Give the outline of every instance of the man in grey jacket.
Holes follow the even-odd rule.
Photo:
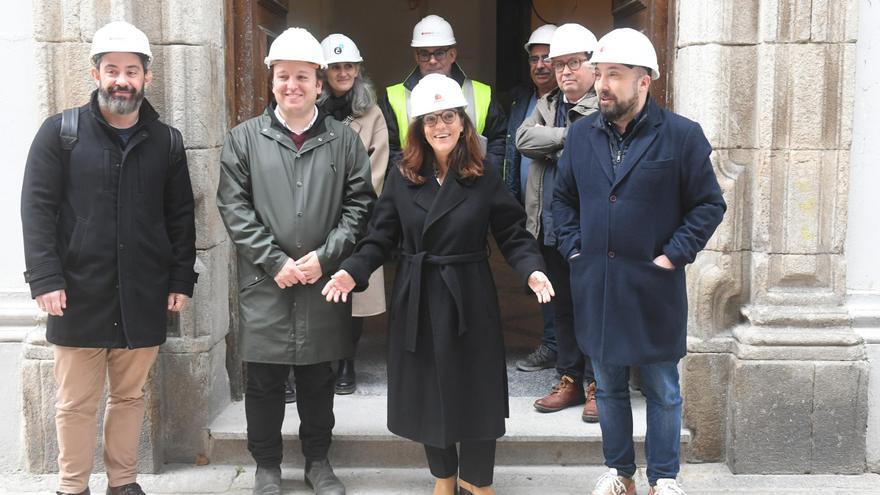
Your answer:
[[[371,182],[369,158],[356,132],[318,110],[315,103],[322,86],[321,69],[326,67],[322,50],[316,39],[304,29],[290,28],[273,41],[266,62],[272,72],[272,88],[276,103],[262,114],[230,130],[221,153],[221,174],[216,201],[238,255],[239,307],[242,358],[248,363],[245,402],[248,448],[257,463],[254,494],[280,495],[282,448],[281,429],[285,411],[284,384],[292,365],[295,371],[302,451],[306,460],[305,481],[319,494],[344,495],[345,489],[326,460],[334,424],[333,407],[335,376],[329,363],[350,356],[354,349],[351,334],[351,306],[328,303],[321,294],[322,287],[365,230],[368,213],[375,197]]]
[[[598,106],[593,84],[593,71],[588,61],[597,39],[589,30],[578,24],[565,24],[556,29],[552,37],[549,56],[559,88],[539,99],[533,112],[517,130],[516,143],[519,152],[532,159],[525,187],[525,207],[527,215],[527,228],[539,241],[551,281],[558,295],[554,301],[554,325],[557,341],[557,371],[561,378],[548,395],[535,401],[534,406],[539,412],[553,412],[584,403],[583,421],[593,423],[599,421],[595,398],[595,381],[590,360],[579,348],[575,337],[568,262],[558,252],[551,210],[557,160],[562,153],[569,126],[573,121],[597,111]]]

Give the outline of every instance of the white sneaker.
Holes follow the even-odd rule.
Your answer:
[[[635,483],[632,479],[619,475],[616,469],[612,468],[599,478],[591,495],[636,495]]]
[[[649,495],[687,495],[683,489],[679,484],[676,479],[658,479],[656,485],[652,487],[649,492]]]

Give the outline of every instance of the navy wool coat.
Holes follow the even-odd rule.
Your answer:
[[[388,427],[392,433],[427,445],[445,447],[463,440],[486,440],[499,438],[505,433],[505,418],[508,414],[507,376],[497,294],[487,257],[487,234],[491,231],[503,255],[524,280],[534,271],[545,269],[536,241],[525,229],[525,211],[505,187],[498,169],[488,165],[483,176],[464,180],[450,170],[441,187],[434,179],[430,163],[421,169],[426,183],[419,185],[405,179],[397,167],[391,169],[372,217],[367,235],[357,246],[354,254],[340,265],[357,281],[356,291],[365,288],[371,273],[385,261],[399,242],[403,254],[395,279],[389,314],[388,356]]]
[[[698,124],[659,107],[648,97],[646,120],[634,129],[633,140],[615,174],[612,168],[609,140],[600,112],[578,121],[571,127],[564,152],[558,165],[557,184],[552,205],[559,239],[559,250],[570,261],[577,339],[583,351],[599,362],[618,365],[635,365],[677,360],[686,354],[687,295],[684,269],[705,245],[721,221],[726,208],[710,159],[711,147]],[[653,263],[653,259],[664,253],[677,268],[668,271]]]

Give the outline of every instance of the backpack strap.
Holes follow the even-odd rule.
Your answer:
[[[180,131],[171,126],[168,126],[170,138],[169,157],[169,164],[173,164],[183,151],[182,137]]]
[[[78,130],[79,108],[71,108],[63,110],[60,133],[61,143],[62,150],[71,151],[78,141]]]

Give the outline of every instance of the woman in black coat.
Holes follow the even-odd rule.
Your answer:
[[[463,493],[494,493],[491,487],[496,439],[504,435],[508,406],[506,367],[497,295],[488,260],[486,237],[490,230],[507,261],[521,274],[542,304],[554,296],[535,239],[524,229],[525,215],[520,205],[506,189],[497,170],[484,168],[477,135],[463,108],[467,105],[458,83],[444,76],[428,75],[411,92],[411,110],[415,119],[410,127],[403,162],[389,173],[385,188],[375,208],[368,233],[323,289],[328,301],[346,300],[349,291],[364,289],[370,274],[387,260],[392,249],[400,243],[403,253],[392,293],[388,347],[388,427],[393,433],[424,444],[431,472],[437,479],[434,494],[454,494],[458,472]]]

